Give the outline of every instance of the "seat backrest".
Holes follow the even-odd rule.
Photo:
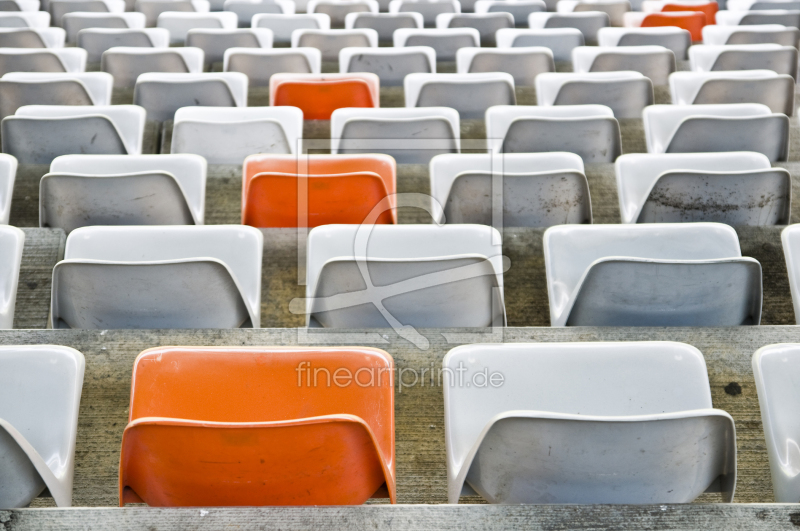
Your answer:
[[[740,71],[712,72],[682,72],[670,77],[670,92],[674,95],[673,102],[677,104],[715,104],[738,103],[759,103],[767,105],[773,113],[781,113],[791,117],[794,113],[795,79],[788,75],[779,75],[770,70],[742,70]]]
[[[515,86],[533,86],[537,74],[545,72],[554,72],[555,68],[553,52],[549,48],[541,47],[492,49],[476,48],[462,48],[458,50],[456,61],[458,74],[492,72],[505,72],[511,74],[514,78]]]
[[[156,26],[158,18],[162,12],[207,13],[210,9],[210,2],[207,0],[171,0],[168,2],[161,0],[135,0],[134,10],[146,14],[146,27],[152,27]]]
[[[45,11],[14,11],[12,12],[0,12],[0,28],[48,28],[50,25],[50,14]]]
[[[225,53],[229,48],[272,48],[272,31],[262,28],[249,28],[229,30],[225,29],[202,29],[196,28],[188,31],[186,39],[186,46],[194,46],[203,50],[205,64],[209,65],[223,61]]]
[[[674,53],[677,60],[686,60],[689,48],[692,43],[691,35],[687,30],[677,27],[663,26],[665,27],[631,28],[601,28],[598,32],[598,44],[602,47],[621,46],[662,46],[670,50]]]
[[[97,63],[101,61],[102,55],[106,50],[116,47],[166,48],[169,43],[169,36],[168,31],[162,28],[126,29],[88,28],[80,31],[77,38],[77,45],[88,51],[87,63]]]
[[[547,5],[541,0],[477,0],[475,3],[475,13],[483,13],[506,12],[512,14],[516,27],[522,28],[527,26],[528,14],[535,12],[542,12],[547,10]]]
[[[537,97],[537,104],[542,105],[565,105],[598,104],[611,108],[616,118],[639,118],[644,108],[654,103],[654,94],[653,83],[639,72],[629,71],[611,72],[565,73],[545,73],[538,75],[535,82]]]
[[[331,23],[334,28],[344,28],[346,16],[351,13],[378,13],[379,9],[379,3],[375,0],[310,0],[307,5],[306,9],[308,13],[323,13],[331,17]]]
[[[610,19],[607,13],[600,11],[586,11],[584,12],[554,13],[543,13],[541,12],[531,13],[528,18],[529,26],[532,29],[555,28],[575,28],[580,30],[584,37],[587,45],[596,45],[597,41],[597,32],[602,28],[610,25]]]
[[[442,13],[461,13],[461,5],[459,1],[455,0],[391,0],[389,6],[389,13],[414,12],[422,14],[425,25],[431,26],[435,24],[436,16]]]
[[[698,11],[682,11],[680,12],[673,12],[651,13],[646,15],[639,25],[642,27],[661,27],[665,26],[674,27],[679,27],[688,31],[691,35],[693,41],[702,41],[702,28],[708,23],[707,18],[705,13]]]
[[[135,12],[117,13],[98,13],[72,12],[64,15],[62,19],[62,24],[66,32],[68,43],[76,43],[79,32],[84,29],[93,28],[120,29],[143,29],[145,25],[145,18],[144,14]]]
[[[0,53],[0,76],[10,72],[84,72],[86,66],[87,54],[85,50],[74,48],[52,49],[18,48],[1,48]]]
[[[250,28],[252,19],[255,15],[262,14],[285,14],[290,15],[295,13],[295,4],[290,0],[257,0],[253,1],[247,0],[225,0],[223,8],[226,11],[230,11],[236,13],[238,18],[238,24],[240,28]]]
[[[381,86],[402,86],[406,75],[412,73],[436,73],[436,52],[432,48],[425,46],[390,48],[375,48],[349,47],[341,50],[339,55],[340,73],[359,72],[368,72],[379,75]]]
[[[56,48],[63,47],[66,39],[66,34],[64,30],[60,28],[38,28],[40,27],[14,28],[0,27],[0,47],[23,48]]]
[[[383,13],[358,12],[354,13],[348,13],[345,19],[345,29],[360,29],[367,28],[377,30],[379,41],[384,42],[392,42],[394,31],[402,28],[417,29],[423,27],[423,18],[421,14],[412,12],[404,13]]]
[[[476,28],[479,32],[482,46],[495,46],[496,43],[495,36],[497,30],[509,28],[515,28],[514,16],[509,13],[501,12],[479,14],[475,13],[443,13],[437,16],[436,20],[437,28]]]
[[[564,62],[571,61],[571,52],[576,47],[584,45],[585,41],[583,34],[577,28],[549,28],[545,29],[500,29],[496,34],[497,48],[526,47],[545,47],[551,49],[555,62]]]
[[[338,61],[340,51],[349,47],[378,47],[378,35],[375,30],[367,29],[358,29],[350,30],[342,29],[320,30],[301,29],[292,33],[292,47],[312,47],[320,50],[324,61]]]
[[[62,26],[62,19],[65,14],[72,12],[81,12],[120,13],[125,10],[125,4],[124,0],[49,0],[49,9],[52,19],[53,24],[60,27]]]
[[[451,61],[455,60],[458,49],[465,47],[480,47],[480,34],[475,28],[448,28],[446,29],[399,29],[394,32],[393,41],[395,47],[418,46],[425,46],[433,48],[436,52],[437,60],[442,61]]]
[[[189,47],[155,48],[127,47],[115,47],[104,52],[101,61],[101,70],[110,74],[114,77],[114,86],[120,88],[133,88],[140,74],[154,72],[189,73],[199,73],[203,72],[204,56],[202,49]]]
[[[252,19],[252,28],[265,28],[273,30],[274,43],[291,43],[293,31],[300,29],[330,29],[330,16],[321,13],[313,14],[276,14],[269,13],[254,15]]]
[[[185,42],[188,32],[192,29],[206,28],[207,29],[218,29],[233,30],[238,27],[238,18],[236,14],[231,12],[198,13],[188,12],[171,12],[167,11],[158,15],[157,23],[157,27],[162,27],[166,29],[170,32],[170,44],[180,44]]]
[[[780,24],[769,24],[765,25],[750,25],[742,26],[708,25],[703,28],[703,43],[709,45],[739,45],[772,43],[784,46],[797,46],[800,35],[800,30]]]
[[[147,120],[164,121],[173,119],[175,111],[182,107],[193,106],[245,107],[247,103],[248,80],[246,75],[236,72],[224,72],[220,73],[201,73],[197,74],[181,73],[147,73],[139,76],[134,89],[134,103],[145,108],[147,112]]]
[[[644,46],[586,47],[578,47],[573,50],[573,58],[574,72],[578,73],[597,72],[636,71],[649,78],[656,86],[667,85],[669,75],[676,70],[676,61],[674,53],[670,50],[661,46],[653,45]]]
[[[755,44],[751,45],[705,45],[693,46],[688,53],[692,71],[769,69],[781,74],[786,74],[796,78],[797,74],[797,49],[793,47],[774,44]]]
[[[271,75],[270,84],[270,105],[286,105],[300,108],[303,112],[305,120],[328,120],[335,109],[346,107],[379,107],[379,79],[377,75],[369,73],[327,74],[288,74],[279,73]]]
[[[321,70],[321,52],[315,48],[230,48],[225,51],[223,63],[223,72],[240,72],[248,75],[249,87],[268,87],[273,74],[284,73],[319,74]]]
[[[406,107],[452,107],[459,111],[461,119],[482,119],[487,109],[496,105],[516,105],[514,79],[509,73],[500,72],[492,73],[458,74],[410,74],[405,77],[404,86]]]

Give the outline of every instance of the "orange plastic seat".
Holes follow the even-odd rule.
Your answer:
[[[690,32],[692,41],[696,42],[702,40],[702,29],[706,24],[706,16],[704,12],[700,11],[690,11],[686,9],[681,11],[653,13],[646,15],[641,23],[641,27],[655,27],[672,26],[681,28]]]
[[[686,5],[679,3],[663,5],[662,12],[678,12],[699,11],[704,13],[706,17],[705,25],[711,25],[716,24],[715,18],[718,10],[718,2],[708,2],[708,3],[696,5]]]
[[[272,76],[270,80],[270,105],[275,106],[293,106],[301,109],[306,120],[318,119],[329,120],[333,111],[340,108],[353,107],[379,107],[379,78],[376,74],[368,73],[326,74],[303,74],[281,73]]]
[[[387,207],[373,222],[380,224],[396,224],[395,196],[396,190],[396,162],[391,156],[379,154],[327,155],[309,155],[305,156],[261,154],[247,157],[243,169],[242,212],[242,223],[260,228],[273,227],[314,227],[327,224],[362,224],[376,206],[384,202]],[[307,187],[307,216],[298,216],[298,190]]]
[[[166,347],[146,350],[134,362],[129,422],[124,432],[120,462],[119,504],[144,502],[152,506],[359,505],[371,497],[388,497],[396,503],[393,386],[393,359],[383,350],[359,347],[327,348],[254,347],[248,348]]]

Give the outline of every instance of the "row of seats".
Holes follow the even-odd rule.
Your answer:
[[[443,388],[449,502],[458,503],[461,495],[479,495],[491,503],[610,503],[689,503],[704,492],[720,492],[724,503],[733,501],[737,469],[735,425],[729,413],[714,408],[703,353],[688,344],[667,342],[480,344],[454,347],[430,381]],[[394,361],[388,353],[374,348],[240,347],[159,347],[142,352],[134,362],[128,424],[123,432],[119,474],[119,504],[144,502],[152,506],[353,505],[378,497],[396,501],[394,413]],[[70,347],[46,346],[0,346],[0,370],[7,378],[0,390],[0,455],[4,457],[0,485],[0,508],[24,507],[47,488],[59,507],[71,506],[78,414],[85,367],[84,355]],[[795,381],[800,375],[800,345],[779,344],[759,348],[752,360],[777,503],[800,501],[800,482],[789,471],[796,467],[799,393]]]

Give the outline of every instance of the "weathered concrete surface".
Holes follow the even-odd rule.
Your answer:
[[[736,421],[738,445],[738,481],[735,500],[739,502],[772,502],[770,477],[757,399],[750,363],[751,355],[763,345],[784,342],[800,342],[800,327],[763,327],[731,328],[614,328],[506,328],[493,334],[488,331],[438,330],[421,330],[430,341],[430,349],[421,350],[389,330],[376,334],[374,330],[340,337],[327,330],[307,334],[295,329],[223,330],[82,331],[78,330],[0,331],[0,344],[59,344],[74,347],[86,355],[86,372],[80,410],[77,443],[74,500],[75,506],[111,506],[117,504],[117,473],[121,435],[127,420],[131,371],[135,356],[147,348],[166,345],[232,346],[237,345],[356,344],[381,347],[393,356],[398,369],[440,368],[443,356],[458,344],[484,342],[620,341],[657,340],[679,341],[694,345],[704,354],[707,364],[714,406],[730,413]],[[441,388],[426,380],[425,385],[395,387],[398,496],[400,503],[446,503],[446,489],[443,403]],[[719,495],[703,495],[699,501],[719,502]],[[406,371],[403,382],[412,385],[414,375]],[[51,499],[38,499],[35,505],[52,504]],[[478,498],[463,498],[463,502],[478,502]]]
[[[52,279],[52,270],[56,263],[63,258],[66,237],[62,230],[30,228],[23,228],[25,237],[16,302],[14,318],[14,328],[21,329],[31,329],[46,328],[48,320]]]

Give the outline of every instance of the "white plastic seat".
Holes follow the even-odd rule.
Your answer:
[[[627,47],[650,46],[662,46],[670,50],[674,53],[677,60],[687,60],[688,48],[692,45],[691,35],[687,30],[676,27],[614,28],[601,28],[598,32],[598,46],[603,47]]]
[[[483,119],[487,109],[495,105],[516,105],[516,100],[513,76],[502,72],[463,74],[409,74],[404,78],[405,107],[451,107],[458,111],[461,119]]]
[[[2,259],[0,263],[0,289],[4,295],[0,301],[0,329],[12,329],[13,325],[20,270],[25,237],[25,233],[18,228],[7,225],[0,225],[0,252],[2,252]],[[2,193],[3,214],[7,219],[9,211],[17,165],[17,161],[10,155],[1,155],[0,164],[4,178]],[[0,463],[6,461],[0,458]],[[0,489],[1,494],[6,489]]]
[[[223,61],[226,50],[230,48],[272,48],[273,36],[270,30],[262,28],[246,28],[242,29],[189,29],[186,40],[186,46],[193,46],[203,50],[206,64],[211,65]]]
[[[493,49],[479,48],[462,48],[458,50],[456,60],[458,74],[476,73],[503,72],[511,74],[514,79],[515,86],[533,86],[536,76],[541,73],[555,71],[555,65],[552,51],[548,48],[542,47],[527,47],[523,48],[497,48]]]
[[[759,10],[737,11],[722,10],[717,12],[716,17],[716,23],[725,26],[732,26],[781,24],[788,27],[800,28],[800,10],[793,10],[772,9],[768,10]]]
[[[267,13],[274,14],[282,14],[291,15],[295,13],[295,3],[290,0],[225,0],[223,10],[235,13],[238,18],[238,26],[241,28],[250,28],[252,19],[254,15]]]
[[[639,72],[627,71],[616,72],[566,73],[545,73],[538,75],[535,82],[538,104],[544,106],[594,104],[604,105],[612,109],[615,117],[619,119],[639,118],[644,108],[654,103],[653,83]]]
[[[797,48],[772,44],[756,44],[754,45],[698,45],[690,47],[689,56],[691,70],[696,72],[769,69],[781,74],[787,74],[796,79],[798,71],[798,53]]]
[[[0,5],[3,11],[12,12],[37,12],[40,8],[40,4],[39,0],[4,0]]]
[[[141,155],[145,121],[144,108],[132,105],[84,106],[76,105],[28,105],[19,108],[14,115],[4,118],[2,122],[2,142],[3,152],[15,156],[21,164],[49,164],[58,156],[75,153],[94,154],[121,154]]]
[[[0,153],[0,225],[7,225],[9,221],[11,204],[15,182],[18,163],[15,157],[7,154]],[[15,287],[14,293],[17,291]],[[7,328],[11,328],[10,324]]]
[[[88,28],[82,30],[78,33],[77,42],[78,47],[85,49],[88,55],[87,63],[97,63],[101,61],[103,53],[111,48],[118,47],[163,48],[169,45],[169,32],[162,28],[147,28],[135,30],[96,28]]]
[[[0,491],[0,506],[7,508],[26,507],[45,490],[49,491],[58,507],[71,507],[72,501],[76,438],[78,427],[78,416],[84,377],[85,359],[81,353],[69,347],[50,345],[33,345],[29,346],[0,346],[0,372],[4,377],[4,383],[0,388]],[[15,229],[3,227],[5,233]]]
[[[208,13],[210,10],[210,4],[209,0],[135,0],[135,4],[134,10],[146,14],[146,27],[155,27],[159,16],[164,12]]]
[[[15,113],[19,107],[26,105],[110,105],[113,79],[108,73],[96,72],[54,73],[32,72],[12,72],[4,74],[0,80],[0,118],[4,118]]]
[[[778,9],[785,10],[796,10],[800,9],[800,3],[796,0],[727,0],[725,4],[726,10],[737,11],[753,11]]]
[[[0,48],[0,76],[10,72],[66,72],[73,73],[84,72],[86,68],[87,54],[85,50],[74,48],[55,48],[49,49],[27,48]]]
[[[39,221],[41,227],[61,228],[68,233],[83,226],[104,225],[203,225],[204,213],[207,163],[202,157],[195,155],[66,155],[55,158],[50,166],[50,172],[43,177],[40,184]]]
[[[520,343],[463,345],[452,349],[444,358],[445,445],[447,453],[448,503],[458,503],[460,495],[480,495],[492,504],[662,504],[690,502],[704,492],[722,492],[723,501],[732,502],[736,483],[736,441],[734,420],[725,411],[713,409],[709,380],[703,355],[691,345],[671,342],[587,342],[579,343]]]
[[[788,158],[789,119],[786,115],[774,113],[764,104],[712,104],[679,106],[671,105],[651,105],[643,111],[643,122],[648,153],[686,153],[751,151],[765,154],[771,162],[784,161]]]
[[[331,116],[331,154],[380,153],[392,156],[398,164],[426,164],[436,155],[443,153],[458,153],[460,149],[460,122],[458,113],[455,109],[444,107],[426,107],[422,108],[346,108],[336,109]]]
[[[437,16],[442,13],[461,13],[461,3],[457,0],[390,0],[388,7],[389,13],[396,13],[413,12],[420,13],[423,17],[425,27],[431,27],[435,26]]]
[[[497,48],[534,47],[545,47],[551,49],[555,62],[564,62],[571,61],[571,53],[574,48],[584,45],[585,40],[580,30],[572,28],[552,29],[503,29],[498,31],[496,35]]]
[[[0,27],[5,28],[48,28],[50,25],[50,13],[43,11],[25,11],[7,12],[0,12]],[[32,1],[39,2],[37,0]]]
[[[481,14],[473,13],[445,13],[439,14],[436,18],[436,27],[440,29],[457,28],[474,28],[479,31],[480,39],[483,46],[496,46],[495,33],[501,29],[515,28],[515,23],[513,15],[503,12]]]
[[[181,107],[192,106],[247,107],[248,80],[246,75],[236,72],[223,72],[221,73],[180,74],[170,73],[148,73],[140,75],[134,88],[134,103],[145,108],[148,120],[161,122],[173,119],[174,113]]]
[[[516,27],[521,28],[528,26],[528,15],[535,12],[543,12],[547,10],[547,6],[544,1],[540,0],[477,0],[474,5],[475,13],[479,14],[501,12],[511,13],[514,19]]]
[[[321,70],[321,52],[315,48],[230,48],[225,52],[223,71],[228,72],[239,72],[247,75],[250,87],[268,87],[272,75],[276,73],[306,73],[319,74]]]
[[[145,26],[145,16],[141,13],[134,12],[114,13],[69,12],[62,17],[62,25],[66,32],[66,41],[73,44],[77,42],[79,32],[84,29],[95,28],[120,29],[143,29]]]
[[[772,168],[769,160],[764,154],[748,152],[729,153],[651,154],[627,154],[617,158],[615,171],[622,223],[650,223],[707,221],[725,223],[732,226],[755,225],[785,225],[789,221],[791,202],[791,175],[784,168]]]
[[[505,312],[503,300],[503,260],[499,233],[491,227],[475,225],[324,225],[312,229],[308,234],[306,286],[306,313],[309,326],[331,328],[382,328],[391,326],[407,338],[413,334],[413,327],[477,327],[504,326]],[[367,266],[360,269],[359,262]]]
[[[395,30],[403,28],[410,29],[420,29],[424,26],[422,14],[412,12],[402,13],[350,13],[345,18],[345,29],[373,29],[378,32],[379,42],[393,42],[393,35]]]
[[[761,267],[757,260],[742,257],[737,234],[730,226],[717,223],[661,223],[621,225],[566,225],[551,227],[544,233],[544,255],[550,306],[550,326],[724,326],[759,325],[761,317],[762,293]]]
[[[0,47],[21,48],[60,48],[64,47],[66,36],[65,31],[61,28],[52,27],[47,28],[33,27],[28,28],[0,27]]]
[[[183,44],[186,40],[188,32],[193,29],[211,29],[234,30],[238,27],[238,19],[235,13],[229,12],[193,13],[173,12],[164,12],[158,15],[157,26],[167,29],[170,33],[170,44]]]
[[[593,12],[603,12],[609,15],[609,22],[611,26],[618,27],[623,26],[623,20],[624,14],[631,11],[631,3],[627,0],[559,0],[556,5],[557,13],[572,13],[592,11]]]
[[[369,47],[376,48],[378,44],[378,33],[374,30],[368,29],[348,30],[342,29],[316,30],[302,29],[293,31],[291,44],[293,48],[304,47],[318,48],[321,52],[323,61],[338,61],[340,52],[344,49],[350,47]]]
[[[71,232],[67,239],[64,257],[54,268],[51,312],[53,328],[109,329],[134,328],[219,328],[260,327],[261,275],[263,237],[260,231],[252,227],[237,225],[211,226],[166,226],[84,227]]]
[[[309,0],[306,8],[308,13],[321,13],[326,14],[330,17],[332,27],[343,28],[345,24],[345,19],[348,14],[353,13],[379,13],[379,3],[375,0]]]
[[[272,153],[283,154],[302,153],[303,112],[295,107],[281,106],[275,107],[186,107],[179,109],[175,114],[171,147],[171,153],[194,153],[202,156],[211,164],[228,164],[241,165],[248,155],[260,153]]]
[[[120,13],[125,11],[125,0],[49,0],[49,9],[52,19],[52,23],[56,26],[63,27],[62,19],[67,13],[78,12]]]
[[[101,70],[112,75],[114,79],[114,86],[124,88],[133,88],[139,75],[151,72],[202,73],[204,57],[202,49],[189,47],[155,48],[127,47],[114,47],[103,53],[101,63]]]
[[[611,109],[602,105],[560,105],[547,107],[539,106],[498,106],[492,107],[486,111],[486,130],[489,141],[495,143],[495,151],[506,153],[533,153],[559,151],[574,153],[580,156],[585,163],[612,163],[622,152],[620,126]]]
[[[290,44],[292,41],[292,35],[295,30],[302,29],[316,29],[323,30],[330,29],[330,17],[323,14],[304,14],[282,15],[268,13],[270,14],[257,14],[252,17],[252,28],[265,28],[273,31],[273,41],[277,44]]]
[[[393,40],[394,48],[424,46],[432,48],[436,51],[436,57],[438,61],[455,61],[458,49],[466,47],[480,47],[480,35],[477,29],[471,28],[451,28],[449,29],[401,29],[395,30]]]
[[[752,359],[752,366],[769,462],[774,500],[778,503],[796,503],[800,498],[800,490],[796,473],[798,454],[798,423],[796,414],[800,399],[796,383],[798,375],[798,356],[800,348],[797,344],[785,343],[765,346],[757,350]],[[783,230],[784,248],[786,250],[787,237],[796,240],[796,227],[792,226]],[[794,283],[792,287],[793,300],[797,309],[797,294]],[[797,271],[791,271],[789,278],[796,281],[792,276]],[[790,258],[787,253],[787,265]]]
[[[743,70],[739,71],[679,72],[672,74],[669,79],[672,103],[677,105],[698,104],[749,103],[761,103],[767,105],[774,113],[782,113],[792,117],[794,113],[794,103],[795,83],[794,78],[788,75],[781,75],[769,70]]]
[[[502,208],[503,227],[543,227],[568,223],[592,223],[590,195],[583,162],[577,154],[553,152],[551,153],[479,154],[439,155],[431,159],[429,172],[433,210],[444,214],[437,221],[451,224],[474,223],[492,226],[494,208]],[[496,177],[500,182],[493,182]]]
[[[784,26],[780,24],[770,24],[766,25],[731,26],[719,25],[708,25],[703,28],[703,43],[707,45],[732,45],[765,44],[769,43],[797,47],[800,39],[800,32],[797,28]]]
[[[598,31],[602,28],[610,25],[610,20],[607,13],[600,11],[587,11],[583,12],[577,12],[559,13],[543,12],[531,13],[528,18],[529,26],[532,29],[569,28],[574,28],[580,30],[583,35],[587,45],[596,45]]]
[[[654,85],[667,85],[669,75],[676,70],[676,59],[674,53],[670,50],[661,46],[646,46],[606,47],[590,47],[586,46],[573,49],[572,55],[573,71],[577,73],[625,71],[637,71],[651,80]]]
[[[379,76],[381,86],[403,86],[405,76],[412,73],[436,73],[436,53],[434,49],[425,46],[393,48],[395,47],[368,48],[349,47],[341,50],[339,55],[340,73],[363,72],[370,72]]]

